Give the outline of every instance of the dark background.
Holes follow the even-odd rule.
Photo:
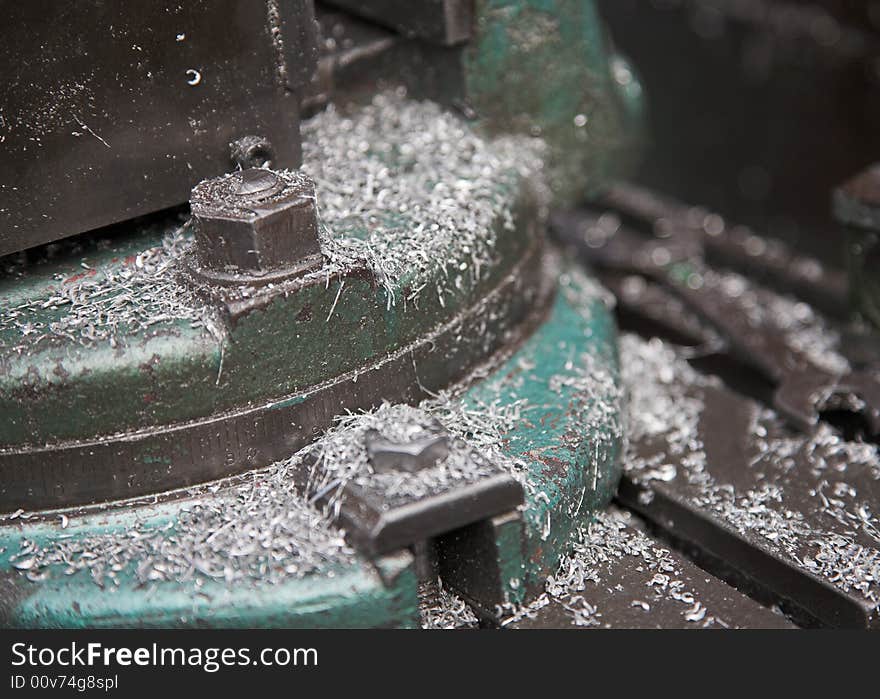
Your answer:
[[[757,232],[778,237],[834,265],[843,266],[845,258],[843,239],[830,214],[830,190],[870,162],[880,160],[880,0],[598,0],[616,47],[633,62],[646,91],[649,128],[644,160],[634,180],[686,202],[708,206],[732,220],[753,227]]]

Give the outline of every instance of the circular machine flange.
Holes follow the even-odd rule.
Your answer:
[[[418,581],[412,556],[403,550],[368,560],[347,548],[325,516],[296,493],[284,462],[265,469],[193,488],[161,503],[149,498],[31,516],[22,512],[0,518],[0,567],[7,582],[0,598],[0,618],[7,627],[207,627],[407,627],[419,626]],[[450,433],[471,434],[469,423],[498,436],[492,444],[482,443],[483,452],[500,454],[499,464],[522,483],[526,494],[519,528],[503,524],[496,543],[503,603],[516,604],[531,599],[554,570],[576,532],[612,495],[619,477],[621,441],[620,391],[614,323],[606,293],[575,269],[548,268],[543,277],[554,281],[550,311],[527,338],[470,377],[434,414]]]
[[[0,323],[0,400],[10,419],[0,427],[0,503],[0,568],[7,583],[0,598],[0,616],[6,626],[418,626],[417,567],[407,550],[353,550],[333,520],[299,489],[294,453],[332,425],[334,416],[389,401],[414,403],[449,396],[436,416],[447,430],[465,440],[472,436],[471,419],[495,439],[473,444],[498,458],[494,466],[526,496],[517,512],[490,513],[494,536],[497,599],[474,599],[489,605],[522,602],[539,591],[578,529],[611,495],[619,476],[621,436],[614,323],[602,289],[546,252],[529,175],[533,171],[527,143],[492,144],[435,106],[382,96],[355,115],[327,112],[304,126],[306,167],[317,184],[322,221],[322,266],[278,284],[207,289],[182,281],[176,267],[190,246],[187,230],[140,231],[91,250],[70,251],[35,268],[11,270],[0,301],[15,312]],[[468,596],[467,579],[449,557],[442,563]],[[370,148],[353,162],[346,157],[365,144]]]
[[[437,106],[386,95],[351,114],[322,113],[305,125],[304,167],[316,182],[321,222],[321,263],[296,278],[260,287],[223,285],[209,291],[194,287],[178,272],[191,244],[187,230],[149,231],[69,254],[11,275],[0,287],[0,305],[14,310],[0,320],[0,407],[6,418],[0,428],[0,512],[62,507],[163,492],[260,467],[294,452],[332,424],[334,415],[385,401],[411,401],[454,382],[511,340],[551,298],[541,283],[542,226],[531,178],[538,166],[527,142],[489,141]]]

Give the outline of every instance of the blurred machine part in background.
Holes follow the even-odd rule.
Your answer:
[[[831,213],[830,191],[880,157],[880,5],[876,0],[599,0],[600,10],[619,49],[630,58],[641,79],[645,93],[649,140],[636,181],[679,199],[699,203],[842,268],[845,264],[845,248]]]

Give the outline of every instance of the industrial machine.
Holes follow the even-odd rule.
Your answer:
[[[613,49],[592,0],[270,0],[264,3],[221,1],[150,6],[135,14],[121,4],[7,3],[0,62],[0,479],[0,624],[17,627],[135,627],[786,626],[794,619],[863,627],[877,622],[876,498],[880,392],[875,336],[865,325],[851,326],[854,352],[835,363],[818,316],[772,295],[774,314],[758,313],[770,301],[722,270],[738,265],[784,281],[785,292],[844,299],[848,282],[783,246],[754,252],[761,238],[726,226],[721,218],[624,184],[645,136],[642,87],[635,69]],[[876,319],[877,169],[839,190],[838,215],[853,228],[854,291],[865,319]],[[792,459],[804,458],[815,478],[790,488],[844,496],[823,470],[843,452],[866,481],[857,503],[835,510],[837,525],[808,521],[780,493]],[[712,477],[712,465],[754,458],[758,433],[768,481],[743,485],[735,474]],[[766,392],[761,407],[715,381],[742,374],[745,366]],[[711,553],[753,583],[764,564],[781,585],[748,586],[709,561]],[[723,434],[726,415],[737,427],[720,447],[697,431],[702,419]],[[723,358],[699,373],[685,361],[699,356]],[[764,498],[743,503],[726,477]],[[665,337],[663,348],[617,331]],[[797,523],[759,527],[761,514]],[[701,571],[700,565],[748,593],[753,600]],[[605,591],[601,607],[590,602],[593,584]],[[638,517],[608,507],[614,497]],[[788,619],[770,609],[782,596]]]
[[[637,86],[621,60],[608,53],[592,3],[574,2],[294,2],[193,3],[134,14],[113,3],[76,7],[44,3],[10,6],[5,30],[2,166],[2,421],[0,483],[4,623],[27,626],[213,625],[404,626],[419,624],[418,582],[440,578],[492,623],[500,607],[529,600],[556,566],[576,528],[611,497],[619,479],[622,432],[615,332],[606,293],[544,241],[548,206],[599,187],[625,159],[637,110]],[[55,30],[68,25],[76,40]]]

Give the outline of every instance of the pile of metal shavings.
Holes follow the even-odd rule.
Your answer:
[[[793,438],[771,411],[767,409],[755,412],[753,432],[758,453],[752,468],[763,470],[762,478],[770,482],[779,481],[780,501],[784,502],[784,486],[788,477],[801,482],[808,488],[816,509],[829,524],[825,527],[811,526],[800,546],[788,548],[788,553],[810,571],[830,581],[845,591],[857,590],[880,611],[880,509],[876,495],[880,488],[880,455],[875,444],[847,441],[826,424],[822,423],[807,437]],[[869,493],[859,489],[872,482],[874,486]]]
[[[774,411],[754,405],[749,444],[749,462],[742,465],[756,485],[746,489],[716,480],[710,470],[699,429],[700,417],[704,409],[703,390],[719,383],[694,371],[671,347],[655,339],[648,342],[627,334],[621,340],[622,375],[629,397],[628,417],[630,442],[625,467],[629,476],[647,488],[642,496],[650,503],[652,481],[677,482],[685,486],[690,501],[745,537],[761,541],[760,546],[847,591],[856,590],[880,609],[880,524],[875,497],[870,492],[858,493],[852,483],[870,484],[880,480],[880,456],[876,445],[846,440],[822,423],[809,435],[794,434]],[[645,459],[636,447],[641,441],[653,455]]]
[[[62,515],[62,532],[41,543],[25,539],[10,560],[12,566],[33,581],[86,570],[97,585],[118,585],[131,574],[142,587],[161,581],[188,582],[200,588],[206,580],[275,584],[353,560],[355,554],[344,542],[344,532],[332,525],[334,496],[322,510],[312,504],[321,495],[340,492],[348,481],[388,490],[389,504],[442,491],[504,469],[516,477],[525,467],[500,452],[501,435],[521,420],[518,406],[489,406],[486,411],[466,408],[446,394],[422,403],[422,408],[385,404],[370,412],[346,415],[316,443],[279,462],[235,480],[233,487],[224,482],[190,488],[191,502],[161,526],[148,521],[117,530],[83,537],[67,531],[69,519]],[[369,429],[378,429],[387,439],[407,439],[435,429],[438,419],[453,438],[447,461],[414,474],[371,474],[362,435]],[[305,498],[294,476],[308,454],[318,454],[323,472],[307,484]],[[27,519],[27,513],[17,512],[2,520]]]
[[[83,270],[72,276],[57,274],[57,285],[48,297],[36,298],[4,310],[0,317],[0,347],[22,353],[44,342],[60,342],[91,346],[106,342],[111,347],[123,346],[132,335],[146,333],[157,325],[171,321],[189,321],[192,327],[203,327],[216,338],[222,337],[222,322],[214,310],[199,299],[188,286],[179,282],[176,275],[175,263],[192,243],[187,223],[166,234],[159,245],[145,250],[135,256],[96,268],[89,268],[83,263]]]
[[[786,344],[817,367],[837,375],[842,375],[850,369],[849,362],[839,352],[840,336],[810,305],[761,286],[736,273],[711,271],[701,275],[695,282],[708,294],[721,294],[738,299],[751,324],[755,327],[768,326],[778,328],[784,335]]]
[[[381,492],[387,508],[449,491],[498,473],[498,469],[511,460],[496,450],[488,453],[471,440],[475,432],[462,433],[462,423],[445,423],[439,411],[435,412],[402,404],[384,403],[372,411],[341,416],[334,427],[329,430],[307,451],[314,459],[305,489],[311,500],[324,499],[326,511],[335,513],[345,488],[351,483],[367,491]],[[415,472],[375,472],[367,454],[365,434],[375,429],[384,439],[404,444],[436,433],[438,420],[449,436],[449,452],[446,458],[434,465]]]
[[[354,553],[345,543],[342,532],[331,525],[323,514],[309,504],[296,490],[292,471],[297,462],[291,459],[251,473],[245,481],[230,490],[216,485],[193,490],[205,495],[185,504],[180,512],[163,524],[141,523],[122,529],[83,537],[72,533],[59,533],[41,544],[28,540],[22,541],[20,550],[11,557],[11,565],[34,581],[61,574],[69,575],[85,569],[98,586],[119,585],[133,576],[139,588],[161,582],[192,583],[197,590],[209,579],[228,584],[273,585],[354,561]]]
[[[493,265],[498,237],[514,229],[514,208],[525,181],[531,183],[537,195],[544,194],[541,183],[543,141],[515,136],[488,141],[473,131],[466,122],[433,103],[411,101],[401,91],[378,94],[371,103],[347,116],[332,106],[303,124],[303,170],[315,180],[321,226],[321,247],[327,262],[318,274],[330,276],[353,266],[367,266],[386,290],[389,306],[397,302],[397,281],[407,278],[403,302],[416,303],[426,289],[442,303],[466,282],[478,282]],[[436,277],[438,259],[445,262],[441,278]]]
[[[478,619],[470,606],[463,600],[452,592],[443,587],[441,581],[420,582],[418,591],[421,623],[422,629],[433,629],[446,630],[474,628],[478,626]]]
[[[387,291],[389,306],[397,302],[398,281],[407,276],[405,302],[416,303],[428,285],[441,303],[467,282],[477,282],[492,267],[497,238],[514,228],[514,206],[527,178],[538,197],[547,195],[541,182],[543,141],[521,137],[500,138],[491,141],[478,136],[464,121],[431,102],[414,102],[398,92],[378,95],[371,104],[346,117],[332,106],[303,124],[304,172],[316,180],[324,266],[317,274],[328,278],[353,267],[367,266]],[[0,336],[15,336],[14,350],[22,352],[45,340],[73,342],[88,346],[107,341],[113,347],[125,342],[127,336],[148,331],[152,326],[172,320],[190,321],[221,338],[224,328],[212,308],[201,302],[188,286],[177,282],[173,264],[192,244],[184,226],[166,235],[161,245],[142,252],[132,259],[98,269],[87,269],[71,278],[60,278],[54,295],[4,310],[0,320]],[[446,262],[439,278],[431,278],[439,259]],[[45,320],[48,313],[55,313],[55,320]]]
[[[638,472],[639,480],[644,483],[654,480],[671,481],[678,475],[674,460],[686,458],[693,473],[703,473],[705,466],[705,456],[698,435],[698,424],[703,405],[699,397],[688,394],[684,387],[705,385],[716,382],[692,369],[686,362],[679,361],[674,351],[657,338],[645,341],[631,334],[625,334],[620,339],[621,361],[621,373],[626,394],[626,419],[628,443],[624,469],[630,472]],[[632,446],[642,440],[654,440],[660,438],[665,440],[666,451],[655,458],[644,458]]]
[[[624,397],[619,375],[613,363],[592,351],[578,353],[578,362],[566,361],[565,371],[550,377],[549,387],[555,393],[561,396],[573,393],[574,397],[571,407],[573,412],[569,419],[573,429],[564,439],[574,441],[576,449],[585,436],[589,436],[589,446],[597,462],[625,437],[622,406]]]
[[[524,460],[515,458],[500,450],[510,432],[527,421],[527,413],[530,406],[526,400],[502,401],[499,396],[490,402],[482,401],[475,401],[470,405],[454,397],[447,392],[442,392],[434,397],[421,403],[420,407],[439,420],[447,430],[465,440],[471,448],[485,456],[488,460],[504,470],[528,489],[528,465]]]
[[[518,607],[508,606],[499,609],[503,627],[526,618],[533,618],[539,610],[554,602],[558,603],[569,613],[574,625],[585,627],[605,627],[601,605],[595,602],[594,591],[600,586],[613,589],[618,583],[613,576],[614,564],[621,559],[632,557],[638,559],[639,569],[644,575],[644,594],[630,602],[648,612],[656,601],[663,598],[675,601],[681,605],[682,618],[696,627],[729,627],[728,622],[716,615],[700,600],[697,592],[683,579],[683,574],[669,550],[663,548],[627,523],[628,514],[612,508],[597,514],[595,521],[578,529],[572,549],[562,560],[556,574],[548,578],[544,592],[528,605]]]
[[[253,203],[244,202],[236,196],[236,190],[240,182],[237,171],[200,182],[192,191],[190,198],[190,208],[195,215],[224,216],[253,220],[257,215],[253,208]],[[282,186],[278,190],[260,198],[260,206],[270,207],[284,201],[294,194],[299,198],[316,199],[309,194],[312,184],[307,175],[300,170],[280,170],[277,175],[278,179]]]
[[[613,294],[592,277],[588,275],[579,267],[569,267],[559,277],[559,289],[569,303],[581,316],[585,321],[590,321],[592,317],[592,306],[598,299],[607,310],[613,310],[616,306],[617,301]]]

